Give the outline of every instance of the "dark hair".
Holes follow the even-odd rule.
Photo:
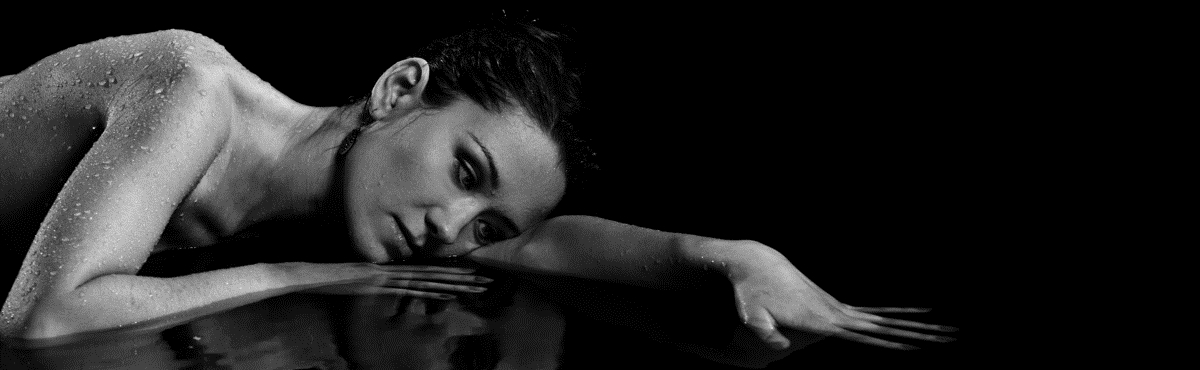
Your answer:
[[[572,125],[571,120],[581,109],[581,87],[582,61],[571,57],[572,38],[563,31],[552,31],[524,22],[493,19],[457,35],[437,40],[418,50],[416,55],[429,61],[430,77],[423,93],[422,101],[428,108],[441,108],[461,97],[466,97],[490,111],[497,112],[521,106],[558,145],[569,189],[579,189],[588,173],[597,169],[592,159],[594,154]]]

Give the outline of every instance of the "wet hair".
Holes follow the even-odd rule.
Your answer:
[[[581,88],[582,60],[572,57],[573,40],[568,29],[549,31],[543,23],[536,26],[531,22],[502,19],[490,19],[462,33],[437,40],[418,50],[415,55],[428,60],[430,76],[422,96],[422,103],[429,108],[442,108],[463,96],[493,112],[520,107],[557,143],[567,182],[567,190],[580,190],[588,175],[598,169],[593,160],[594,154],[572,124],[582,107]]]

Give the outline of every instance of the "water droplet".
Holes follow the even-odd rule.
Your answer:
[[[144,150],[148,150],[149,148],[146,146],[140,146],[140,149]]]
[[[91,109],[92,105],[90,104],[86,104],[84,108],[87,109]]]
[[[134,54],[133,53],[133,57],[139,57],[145,53],[143,52],[138,52]]]
[[[156,94],[160,94],[162,93],[164,89],[162,88],[160,88],[155,91]]]

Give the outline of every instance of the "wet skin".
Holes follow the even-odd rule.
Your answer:
[[[9,255],[25,257],[4,306],[3,334],[15,335],[35,322],[45,336],[140,321],[221,302],[243,302],[288,290],[369,279],[384,279],[382,290],[407,291],[418,286],[398,280],[401,275],[460,283],[476,281],[461,270],[417,271],[408,267],[348,266],[251,266],[176,279],[149,279],[133,276],[152,251],[206,246],[264,220],[308,215],[329,195],[335,148],[350,129],[323,125],[336,109],[306,107],[288,99],[239,65],[223,48],[205,37],[185,31],[167,31],[104,40],[72,48],[46,58],[0,84],[0,159],[0,203],[4,219],[23,221],[6,225],[4,249]],[[438,283],[420,284],[425,289],[471,291],[470,287]],[[216,282],[252,282],[224,292],[210,287]],[[445,294],[428,293],[429,298],[448,298]],[[54,317],[38,316],[43,312],[60,312]],[[15,264],[4,272],[13,275]]]
[[[64,51],[5,81],[0,89],[3,117],[4,190],[20,189],[23,194],[0,196],[10,218],[47,221],[31,229],[5,248],[17,253],[28,244],[29,253],[4,307],[3,333],[40,337],[119,326],[219,303],[234,306],[292,289],[309,288],[378,276],[407,281],[420,276],[451,283],[473,281],[448,271],[404,271],[367,264],[331,268],[306,264],[245,266],[170,279],[146,279],[132,275],[152,251],[208,244],[264,220],[306,215],[323,206],[335,178],[312,175],[331,173],[336,149],[354,125],[325,125],[326,118],[357,113],[308,107],[293,102],[241,67],[217,44],[196,34],[176,31],[105,40]],[[778,328],[801,328],[893,349],[904,346],[846,330],[850,329],[925,340],[944,339],[885,327],[876,324],[935,330],[936,326],[878,317],[869,312],[898,312],[850,307],[826,295],[775,250],[751,241],[731,241],[655,231],[584,216],[557,217],[532,228],[531,223],[561,196],[551,161],[537,162],[529,158],[550,158],[519,110],[488,114],[462,102],[433,112],[412,109],[424,74],[420,64],[400,62],[382,78],[372,94],[370,110],[374,120],[347,159],[347,208],[354,245],[365,260],[380,261],[419,255],[463,255],[500,267],[527,268],[553,273],[660,288],[687,286],[687,276],[711,269],[731,279],[741,322],[777,349],[788,345]],[[372,294],[384,289],[452,287],[389,281],[379,286],[324,287],[345,293]],[[482,125],[505,128],[516,140],[501,140],[481,130]],[[487,183],[510,184],[540,178],[514,187],[531,191],[523,193]],[[423,172],[425,176],[401,177],[399,171]],[[527,153],[504,148],[519,142]],[[514,162],[532,166],[513,170]],[[452,116],[457,125],[443,124]]]
[[[261,171],[287,139],[313,127],[313,117],[334,113],[300,106],[272,90],[205,39],[186,33],[161,33],[80,48],[78,58],[69,50],[55,57],[100,59],[80,63],[105,65],[115,72],[89,75],[90,68],[75,68],[74,75],[103,78],[104,85],[69,82],[43,89],[29,89],[24,80],[37,80],[42,73],[58,73],[62,63],[53,56],[1,89],[5,101],[15,102],[3,119],[3,201],[5,219],[40,220],[50,212],[52,237],[40,236],[32,242],[37,250],[25,268],[49,267],[49,273],[26,274],[23,283],[35,297],[42,287],[59,285],[91,260],[127,261],[122,270],[131,271],[152,252],[211,245],[263,219],[307,212],[305,208],[271,206],[322,191],[327,185],[294,191],[273,199],[263,198],[264,187],[279,192]],[[415,256],[436,257],[460,255],[493,240],[508,239],[533,226],[561,196],[563,183],[555,145],[527,116],[513,111],[498,115],[461,100],[441,110],[392,116],[365,129],[346,161],[346,199],[351,233],[364,260],[382,262]],[[87,244],[64,246],[53,241],[103,238],[106,226],[89,226],[89,222],[123,212],[141,211],[162,216],[169,210],[169,221],[140,220],[149,229],[159,226],[164,231],[149,249],[118,248],[90,252],[111,254],[87,258],[73,254]],[[518,304],[490,326],[522,326],[505,332],[521,336],[540,329],[561,337],[561,318],[549,311],[535,311]],[[549,341],[545,350],[511,350],[501,362],[553,361],[558,355],[558,341]],[[145,120],[112,120],[113,101],[134,100],[145,104]],[[138,201],[111,186],[137,188],[140,196],[157,196],[159,203],[131,210],[104,201]],[[127,76],[141,67],[162,67],[160,59],[175,57],[174,70],[151,76]],[[182,164],[185,174],[136,166],[148,162],[166,167],[165,163]],[[54,201],[59,192],[82,192],[78,205]],[[295,179],[303,168],[285,167],[268,175]],[[338,141],[305,131],[306,138],[335,149]],[[331,159],[312,155],[307,162],[327,171],[333,164]],[[145,243],[149,238],[120,234],[114,242]],[[142,45],[158,45],[179,42],[167,50],[146,51]],[[25,97],[46,94],[63,97],[65,103]],[[159,117],[173,114],[183,116],[177,127]],[[111,63],[98,53],[129,55]],[[27,239],[4,244],[15,249],[31,244]],[[130,179],[148,170],[143,185]],[[226,75],[216,83],[201,75]],[[158,180],[182,176],[185,181],[173,183]],[[529,343],[505,340],[505,348]],[[192,59],[198,54],[205,55],[203,63]],[[247,203],[267,206],[244,209]],[[204,64],[205,72],[191,69]],[[70,178],[74,170],[85,174]],[[172,110],[182,106],[193,110]]]

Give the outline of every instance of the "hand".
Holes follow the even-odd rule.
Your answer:
[[[328,294],[371,295],[383,294],[438,299],[453,299],[454,295],[444,292],[469,293],[484,292],[486,288],[474,284],[488,283],[492,280],[485,277],[470,275],[474,269],[433,266],[401,265],[379,265],[372,263],[347,263],[325,264],[296,262],[279,264],[281,269],[297,291],[302,291]]]
[[[882,335],[937,342],[947,342],[954,339],[948,337],[926,334],[897,328],[906,328],[945,332],[956,331],[950,327],[882,317],[874,314],[885,313],[906,313],[927,312],[929,309],[907,308],[870,308],[849,306],[838,301],[818,287],[787,261],[785,257],[761,244],[753,243],[738,248],[753,248],[767,253],[756,253],[756,262],[734,267],[729,271],[734,288],[738,312],[742,321],[762,340],[778,350],[787,349],[791,343],[781,332],[779,328],[789,328],[826,337],[832,336],[877,346],[898,349],[915,349],[916,347],[878,338]]]

